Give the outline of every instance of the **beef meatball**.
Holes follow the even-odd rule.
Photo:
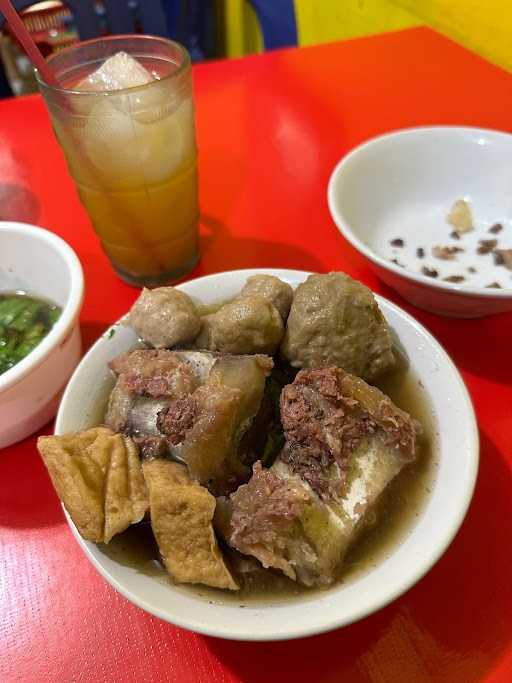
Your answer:
[[[290,309],[293,297],[293,289],[289,284],[272,275],[254,275],[249,278],[240,293],[240,297],[259,295],[271,301],[280,313],[284,321],[287,319]]]
[[[395,362],[390,331],[371,290],[343,273],[330,273],[323,275],[312,275],[296,289],[281,349],[282,356],[295,368],[316,368],[335,366],[342,368],[347,372],[371,381],[383,372],[393,367]]]
[[[196,340],[197,348],[233,354],[254,354],[259,353],[271,355],[275,353],[280,343],[284,333],[284,326],[280,313],[271,301],[261,296],[254,295],[239,298],[223,306],[215,313],[203,317],[201,331]]]
[[[162,287],[151,290],[144,289],[129,313],[126,324],[133,328],[142,339],[156,348],[170,348],[193,341],[199,332],[201,325],[201,320],[194,303],[186,294],[172,287]]]

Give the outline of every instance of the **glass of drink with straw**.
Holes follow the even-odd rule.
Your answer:
[[[116,273],[128,283],[139,286],[156,286],[176,281],[192,269],[198,260],[198,220],[197,165],[190,60],[187,51],[179,44],[162,38],[142,35],[110,36],[79,43],[54,54],[46,61],[41,56],[16,13],[6,0],[0,0],[0,8],[36,67],[39,87],[47,104],[56,136],[62,148],[81,201],[88,213],[95,231]]]

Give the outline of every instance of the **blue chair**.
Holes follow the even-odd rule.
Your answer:
[[[215,35],[214,31],[215,13],[214,3],[210,1],[198,0],[162,0],[163,9],[166,17],[168,34],[170,38],[177,41],[186,46],[193,62],[202,60],[207,57],[215,56]]]
[[[169,33],[167,29],[166,17],[160,0],[104,0],[107,29],[109,33],[116,34],[133,33],[139,31],[148,34],[169,37]],[[82,4],[76,0],[72,0],[74,4]],[[80,29],[77,21],[77,29],[80,34]],[[66,0],[71,10],[71,3]]]
[[[271,49],[298,45],[296,18],[293,0],[250,0],[250,3],[254,9],[258,18],[260,25],[265,49]]]

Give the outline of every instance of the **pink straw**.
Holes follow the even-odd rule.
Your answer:
[[[41,75],[42,79],[49,85],[56,87],[60,85],[34,41],[23,22],[14,8],[10,0],[0,0],[0,9],[4,15],[12,31],[24,49],[31,62]]]

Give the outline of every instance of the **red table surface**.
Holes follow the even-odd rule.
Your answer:
[[[202,259],[192,276],[243,267],[287,267],[319,271],[344,270],[410,311],[442,342],[461,370],[476,407],[481,435],[481,464],[475,495],[462,529],[444,556],[424,579],[388,607],[358,623],[322,636],[282,643],[239,643],[193,634],[154,618],[128,603],[97,575],[73,539],[32,438],[0,452],[0,682],[143,681],[319,681],[463,682],[512,680],[512,412],[511,313],[478,320],[445,319],[413,308],[375,278],[365,261],[337,233],[326,206],[326,184],[333,166],[350,148],[374,135],[397,128],[424,124],[463,124],[510,130],[512,119],[512,77],[425,28],[393,34],[194,67],[200,165],[202,220]],[[0,218],[39,223],[65,238],[79,254],[85,271],[86,295],[80,322],[86,347],[131,305],[138,293],[117,279],[99,247],[73,187],[39,96],[0,102]]]

